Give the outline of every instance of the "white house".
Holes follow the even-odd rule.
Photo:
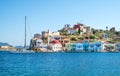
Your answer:
[[[62,46],[62,44],[57,40],[53,40],[52,43],[49,44],[49,49],[53,51],[54,52],[58,52],[63,51]]]
[[[115,51],[120,51],[120,43],[116,43],[115,46]]]
[[[103,51],[101,52],[111,52],[115,51],[115,44],[109,43],[104,43],[103,46]]]

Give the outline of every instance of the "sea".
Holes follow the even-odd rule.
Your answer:
[[[0,76],[120,76],[120,53],[27,53],[15,54],[5,51],[1,51],[0,54]]]

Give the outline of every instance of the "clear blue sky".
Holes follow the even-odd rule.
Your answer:
[[[120,22],[120,0],[0,0],[0,42],[7,42],[13,45],[23,45],[24,43],[24,16],[27,16],[27,44],[29,44],[30,38],[32,38],[35,33],[42,33],[40,32],[49,29],[52,31],[56,31],[64,26],[64,24],[70,24],[72,25],[78,23],[76,22],[80,22],[90,26],[94,28],[98,28],[105,29],[106,26],[110,27],[114,26],[118,30],[120,30],[120,26],[119,28]],[[30,31],[32,33],[32,37],[30,33]]]

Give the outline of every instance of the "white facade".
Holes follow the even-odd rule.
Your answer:
[[[59,36],[61,34],[58,32],[49,32],[49,36]]]
[[[61,40],[61,37],[59,32],[49,32],[49,40],[50,42],[54,40],[54,39],[59,40]]]
[[[62,51],[62,46],[59,42],[58,44],[53,44],[49,45],[49,47],[53,52],[57,52]]]
[[[35,45],[36,48],[46,48],[47,46],[48,45],[44,44],[42,39],[37,39]]]
[[[51,37],[50,38],[50,42],[56,39],[57,40],[61,40],[61,36],[53,36]]]
[[[109,44],[105,43],[107,44],[103,44],[103,52],[111,52],[115,51],[115,44],[107,43]]]
[[[120,51],[120,43],[116,43],[115,46],[115,51]]]
[[[90,26],[88,26],[82,25],[84,26],[80,26],[81,34],[83,34],[87,32],[91,32],[91,30]]]

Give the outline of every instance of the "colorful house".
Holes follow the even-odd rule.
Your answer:
[[[73,44],[71,43],[66,43],[65,46],[65,51],[70,52],[74,51],[73,50]]]
[[[73,51],[76,52],[83,52],[84,51],[83,48],[83,44],[81,43],[77,43],[73,45]]]
[[[86,39],[83,43],[77,43],[73,45],[73,51],[78,52],[101,52],[102,50],[102,42],[93,42],[89,43]]]
[[[40,34],[35,34],[33,38],[31,39],[30,44],[29,50],[30,48],[30,50],[41,51],[47,51],[47,45],[43,43],[43,39],[42,41],[41,36]]]
[[[89,52],[101,52],[102,50],[102,42],[93,42],[89,43]]]
[[[120,43],[116,43],[115,46],[115,51],[120,52]]]
[[[80,33],[81,35],[85,33],[91,33],[91,27],[89,26],[83,25],[85,24],[83,24],[79,23],[75,24],[73,28],[74,28],[78,33],[80,29]]]
[[[62,44],[57,40],[53,40],[52,43],[50,43],[48,47],[50,48],[48,49],[53,51],[51,52],[58,52],[63,51],[62,46]]]
[[[115,44],[109,43],[104,43],[103,46],[103,52],[111,52],[115,51]]]
[[[68,28],[66,31],[68,33],[73,34],[77,31],[73,28]]]

